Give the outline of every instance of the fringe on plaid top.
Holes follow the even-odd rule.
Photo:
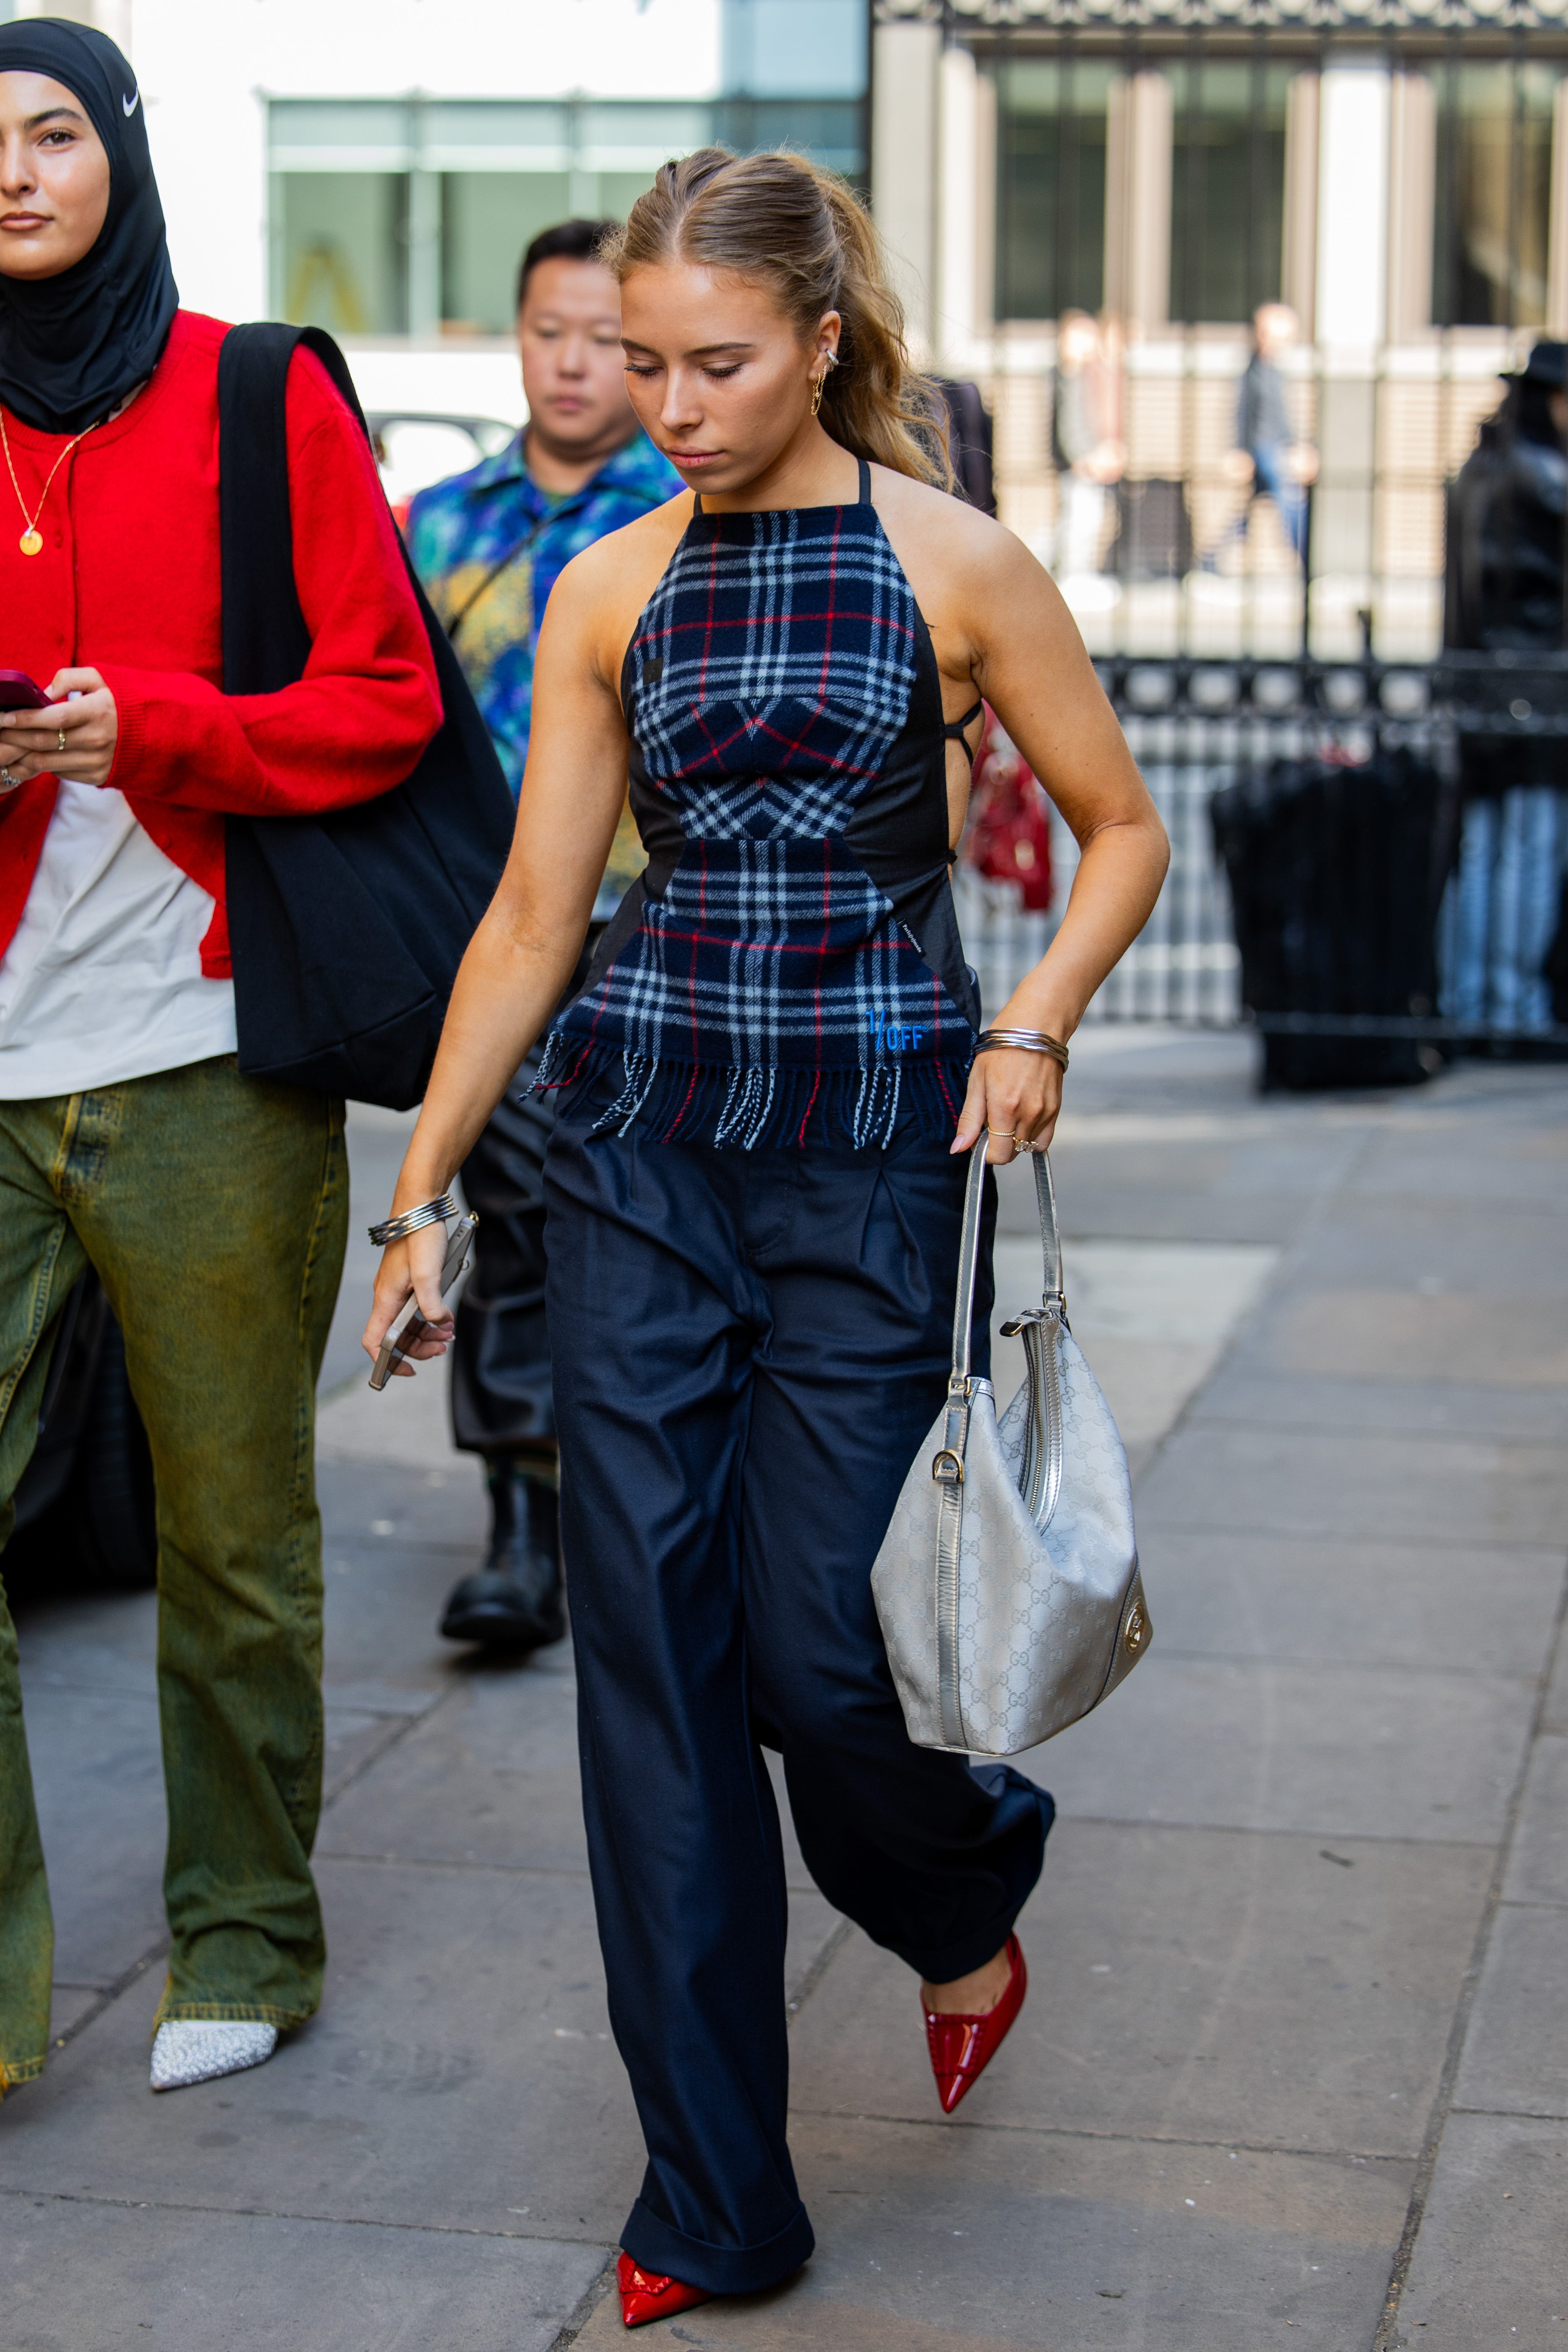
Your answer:
[[[631,741],[631,802],[650,862],[606,930],[584,988],[556,1020],[536,1084],[542,1090],[613,1073],[619,1084],[595,1126],[623,1130],[638,1119],[658,1139],[723,1144],[886,1143],[904,1111],[942,1137],[955,1129],[978,1024],[977,988],[963,960],[949,878],[946,742],[975,716],[944,726],[935,653],[908,581],[871,506],[868,467],[862,462],[857,505],[752,513],[695,513],[628,646],[620,685]]]

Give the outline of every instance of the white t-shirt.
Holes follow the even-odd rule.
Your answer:
[[[22,1100],[79,1091],[176,1068],[236,1050],[233,984],[202,977],[199,947],[212,917],[214,899],[169,859],[137,822],[120,791],[62,781],[22,920],[0,964],[0,1100]]]

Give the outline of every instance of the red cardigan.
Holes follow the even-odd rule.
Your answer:
[[[289,373],[287,418],[296,584],[313,646],[303,678],[275,694],[226,698],[222,690],[217,373],[222,323],[181,310],[151,383],[121,417],[90,432],[59,467],[37,522],[45,546],[30,559],[18,549],[23,522],[8,477],[0,471],[0,667],[24,669],[43,688],[61,666],[96,667],[115,696],[120,736],[110,777],[152,839],[218,903],[202,946],[202,971],[212,979],[229,975],[223,814],[293,814],[368,801],[405,779],[441,721],[439,694],[429,647],[378,477],[363,433],[314,356],[299,352]],[[22,918],[57,794],[55,779],[40,775],[0,801],[0,954]],[[29,512],[67,436],[35,432],[6,413],[5,426]]]

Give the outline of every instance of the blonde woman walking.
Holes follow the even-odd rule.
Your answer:
[[[647,2175],[622,2237],[621,2305],[628,2326],[783,2279],[814,2245],[786,2147],[785,1891],[778,1820],[762,1748],[780,1749],[803,1854],[826,1896],[916,1972],[942,2104],[957,2104],[1018,2013],[1026,1976],[1013,1925],[1040,1871],[1052,1801],[1016,1771],[914,1748],[902,1723],[871,1601],[868,1575],[903,1475],[943,1395],[967,1153],[986,1129],[994,1160],[1050,1134],[1060,1099],[1059,1042],[1149,914],[1165,866],[1165,839],[1070,620],[1046,574],[1008,531],[948,496],[869,222],[847,189],[798,157],[703,152],[664,168],[605,257],[620,279],[629,392],[639,418],[692,489],[582,554],[562,574],[543,625],[516,846],[500,894],[469,950],[394,1208],[439,1196],[570,976],[629,776],[649,862],[550,1036],[542,1079],[561,1100],[547,1166],[549,1290],[588,1839],[612,2015],[648,2146]],[[1039,1045],[976,1055],[977,991],[963,960],[948,880],[984,694],[1083,845],[1070,907],[1049,952],[999,1016]],[[365,1341],[374,1349],[411,1288],[441,1335],[438,1223],[388,1249]]]

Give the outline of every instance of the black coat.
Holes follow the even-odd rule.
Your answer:
[[[1564,542],[1568,521],[1568,460],[1540,398],[1525,403],[1517,389],[1480,429],[1479,443],[1449,492],[1446,571],[1445,645],[1452,650],[1557,655],[1564,650]],[[1466,793],[1497,792],[1518,783],[1562,783],[1568,780],[1568,743],[1562,738],[1489,736],[1468,732],[1460,722]],[[1495,677],[1464,677],[1460,703],[1483,710],[1504,710],[1521,695],[1538,709],[1568,706],[1568,680],[1554,692],[1503,667]]]

